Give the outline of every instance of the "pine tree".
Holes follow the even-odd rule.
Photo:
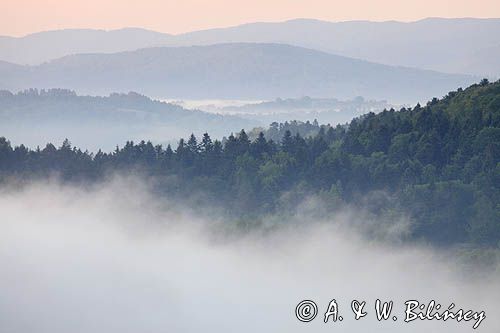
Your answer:
[[[208,133],[204,133],[201,145],[201,149],[203,153],[207,154],[211,152],[213,149],[213,144],[211,139]]]
[[[191,135],[187,143],[187,147],[190,152],[194,154],[198,153],[199,149],[199,147],[197,141],[197,140],[194,134],[191,134]]]
[[[292,136],[290,130],[286,130],[281,142],[282,151],[290,153],[293,151],[293,141]]]
[[[269,154],[268,148],[268,144],[263,132],[260,132],[257,138],[251,145],[250,150],[252,155],[256,158],[263,158],[266,153]]]

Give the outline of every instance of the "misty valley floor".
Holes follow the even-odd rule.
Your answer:
[[[301,299],[313,299],[323,308],[335,297],[346,320],[325,326],[320,319],[311,323],[308,329],[316,332],[329,331],[334,326],[352,331],[415,332],[427,331],[466,332],[472,329],[469,323],[427,321],[408,323],[399,322],[378,323],[374,317],[358,322],[349,316],[351,299],[361,298],[370,303],[381,297],[395,302],[395,308],[402,319],[405,299],[438,300],[444,304],[452,301],[461,307],[486,311],[487,317],[480,328],[484,332],[494,332],[499,323],[494,311],[499,308],[499,271],[482,276],[465,274],[454,254],[419,246],[397,245],[368,239],[354,212],[324,217],[322,221],[309,221],[303,216],[297,216],[295,224],[281,227],[271,232],[229,233],[219,219],[207,219],[176,203],[160,200],[149,190],[142,179],[117,178],[112,182],[89,189],[52,182],[36,182],[17,189],[3,190],[0,196],[1,223],[0,244],[1,289],[0,314],[2,330],[8,332],[158,332],[169,331],[198,332],[202,330],[213,332],[237,330],[241,332],[274,331],[302,332],[305,326],[293,316],[295,306]]]

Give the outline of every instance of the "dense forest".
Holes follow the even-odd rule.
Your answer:
[[[236,221],[259,221],[269,214],[293,214],[296,207],[307,197],[316,197],[331,212],[346,206],[361,207],[380,217],[388,219],[407,215],[413,222],[409,239],[423,240],[440,246],[465,243],[496,247],[500,246],[500,81],[493,83],[484,80],[478,84],[451,92],[440,100],[434,99],[425,105],[367,114],[353,120],[345,126],[320,126],[315,123],[272,124],[271,128],[252,137],[243,130],[220,141],[211,139],[208,133],[197,139],[193,134],[187,140],[181,139],[176,147],[156,145],[150,142],[129,142],[110,153],[100,151],[95,154],[81,151],[66,140],[59,148],[49,143],[43,149],[30,150],[23,146],[12,147],[7,139],[0,138],[0,170],[3,181],[18,177],[24,179],[43,178],[56,174],[66,181],[99,181],[113,172],[138,172],[152,179],[159,193],[174,194],[180,198],[191,198],[198,193],[197,201],[219,205]]]

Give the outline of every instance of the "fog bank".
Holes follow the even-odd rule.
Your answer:
[[[236,235],[223,221],[196,216],[189,207],[181,207],[166,199],[158,200],[140,180],[122,179],[87,189],[60,185],[54,182],[34,184],[18,189],[8,187],[0,191],[0,331],[14,333],[121,332],[329,332],[333,329],[349,332],[470,332],[474,322],[416,321],[404,324],[404,301],[414,299],[427,303],[434,299],[445,308],[451,303],[465,310],[486,311],[486,318],[476,331],[498,333],[500,304],[500,274],[491,272],[469,276],[451,254],[416,246],[390,245],[368,239],[359,233],[355,213],[324,217],[324,221],[312,221],[303,216],[297,218],[301,221],[266,232],[257,231]],[[312,299],[318,304],[319,314],[312,323],[301,323],[295,317],[295,306],[304,299]],[[383,301],[394,300],[394,312],[398,321],[377,322],[373,304],[378,297]],[[323,324],[322,316],[332,298],[338,301],[343,322]],[[367,317],[355,322],[350,306],[353,299],[366,302]]]

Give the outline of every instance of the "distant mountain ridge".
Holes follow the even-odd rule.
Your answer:
[[[335,54],[384,64],[434,70],[441,72],[496,76],[500,74],[500,19],[479,19],[471,18],[455,19],[429,18],[413,22],[400,22],[392,21],[380,22],[360,21],[330,22],[308,19],[299,19],[273,23],[250,23],[232,27],[197,31],[176,35],[172,35],[141,29],[132,28],[108,31],[98,30],[67,30],[38,33],[18,38],[0,37],[0,60],[22,64],[37,64],[71,54],[84,53],[109,53],[134,50],[156,46],[185,46],[243,42],[270,43],[281,43],[313,49]]]
[[[386,99],[393,103],[410,103],[442,95],[453,88],[466,85],[479,80],[469,76],[444,74],[436,72],[382,65],[303,48],[279,44],[236,43],[206,46],[153,48],[110,54],[85,54],[68,56],[37,66],[0,66],[0,88],[15,91],[30,88],[55,88],[62,87],[86,94],[104,95],[114,92],[136,91],[145,95],[163,98],[204,99],[215,97],[233,99],[273,99],[277,97],[290,97],[307,95],[313,97],[333,97],[347,99],[360,96],[370,99]]]
[[[500,19],[476,19],[470,18],[456,19],[428,18],[413,22],[404,22],[390,21],[382,22],[360,21],[332,22],[307,19],[298,19],[275,23],[252,23],[233,27],[192,32],[176,37],[180,42],[189,45],[198,45],[225,42],[270,42],[290,44],[323,51],[335,54],[384,64],[434,70],[443,72],[481,75],[490,74],[482,71],[490,64],[485,64],[481,67],[470,66],[474,61],[476,53],[488,48],[500,45]],[[493,60],[493,64],[499,64],[499,60]],[[494,75],[500,75],[499,71]]]
[[[82,53],[114,53],[161,45],[165,43],[171,35],[139,28],[125,28],[121,29],[108,31],[93,29],[69,29],[41,32],[32,34],[22,37],[14,37],[0,36],[0,60],[21,64],[38,64],[65,56]]]

